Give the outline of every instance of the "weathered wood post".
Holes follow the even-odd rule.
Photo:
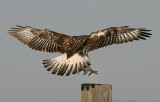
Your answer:
[[[108,84],[97,84],[85,83],[87,84],[82,84],[81,87],[81,102],[112,102],[112,85]]]

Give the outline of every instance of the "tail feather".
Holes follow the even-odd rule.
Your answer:
[[[76,63],[74,68],[72,72],[72,74],[76,74],[77,70],[77,63]]]
[[[54,70],[52,72],[52,74],[56,74],[58,70],[59,62],[57,65],[56,64],[54,68],[53,66]],[[52,65],[54,65],[53,63]]]
[[[63,70],[62,68],[61,72],[62,77],[65,73],[67,69],[67,65],[65,64],[64,63]]]
[[[78,69],[79,72],[83,70],[82,63],[80,61]]]
[[[75,74],[83,70],[88,67],[88,65],[86,61],[77,53],[75,54],[71,57],[67,59],[67,55],[66,54],[58,57],[46,60],[43,60],[43,61],[42,65],[43,64],[46,69],[47,67],[47,71],[49,71],[53,70],[52,73],[52,74],[56,74],[62,76],[65,74],[67,76],[71,75],[70,74],[70,73]]]
[[[69,76],[73,68],[73,66],[72,64],[68,70],[67,68],[66,76]]]
[[[49,66],[47,70],[47,71],[51,71],[53,69],[55,65],[54,64],[50,66]]]
[[[43,60],[43,63],[42,63],[44,66],[46,68],[50,66],[49,60]]]

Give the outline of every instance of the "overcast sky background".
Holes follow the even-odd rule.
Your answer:
[[[116,0],[118,1],[110,0],[46,0],[0,0],[0,72],[0,102],[81,102],[81,92],[80,88],[82,83],[96,83],[113,84],[113,100],[139,100],[143,101],[148,100],[160,100],[160,34],[159,32],[160,28],[160,0]],[[85,76],[81,73],[78,75],[71,75],[68,77],[62,77],[53,75],[45,70],[41,64],[42,60],[59,56],[61,54],[54,54],[35,51],[7,34],[7,30],[16,25],[27,25],[42,29],[47,28],[62,33],[70,35],[82,35],[87,34],[113,26],[127,26],[140,28],[143,27],[153,30],[150,32],[153,34],[152,38],[145,41],[137,41],[125,44],[108,46],[108,47],[94,51],[89,53],[92,69],[97,70],[99,74],[90,76],[91,77]]]

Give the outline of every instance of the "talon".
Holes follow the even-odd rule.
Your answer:
[[[92,69],[88,75],[89,76],[94,73],[94,74],[98,74],[98,71],[93,70]]]

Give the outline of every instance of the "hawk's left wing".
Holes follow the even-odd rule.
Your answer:
[[[104,47],[108,45],[117,44],[126,43],[130,41],[137,40],[141,39],[146,40],[145,37],[150,37],[150,35],[153,35],[147,32],[152,30],[147,30],[144,28],[128,28],[128,26],[124,26],[122,27],[112,27],[99,31],[91,33],[91,34],[87,42],[83,48],[84,53],[85,52],[88,52],[99,48]]]

